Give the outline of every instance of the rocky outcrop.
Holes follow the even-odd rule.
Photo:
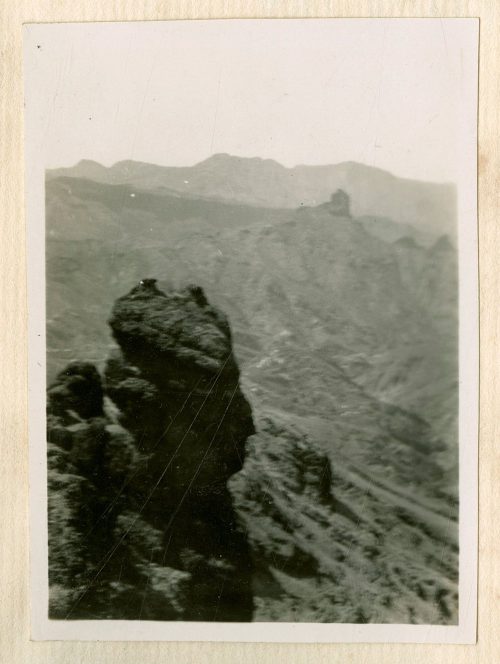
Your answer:
[[[256,609],[254,620],[323,622],[336,623],[406,623],[443,624],[453,622],[457,609],[456,571],[457,549],[449,519],[416,503],[402,492],[393,495],[390,482],[379,483],[372,474],[362,471],[367,465],[354,463],[354,454],[347,459],[341,452],[330,462],[327,443],[320,444],[288,418],[278,418],[273,415],[259,420],[259,432],[249,439],[244,469],[230,480],[230,487],[236,507],[245,525],[255,562],[254,587]],[[389,464],[384,464],[387,476],[393,471]]]
[[[328,210],[332,216],[350,217],[350,197],[345,191],[341,189],[337,189],[331,196],[328,204]]]
[[[50,615],[57,618],[86,618],[251,621],[254,606],[251,585],[253,568],[245,535],[237,519],[227,487],[228,479],[242,467],[247,437],[254,433],[251,410],[239,387],[239,370],[232,352],[230,329],[224,316],[210,305],[201,289],[193,286],[178,292],[161,293],[154,280],[145,280],[115,304],[109,324],[121,350],[107,361],[103,382],[94,366],[75,362],[60,374],[48,391]]]
[[[310,439],[296,431],[279,425],[268,417],[260,422],[260,432],[249,441],[247,461],[243,472],[234,477],[230,485],[238,509],[247,525],[258,574],[266,576],[271,568],[278,568],[280,573],[303,578],[314,578],[318,572],[318,552],[315,548],[316,542],[308,537],[308,519],[312,519],[315,528],[322,527],[316,516],[322,512],[331,518],[334,510],[334,500],[332,494],[332,473],[329,459]]]

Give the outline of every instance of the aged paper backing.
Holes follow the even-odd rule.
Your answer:
[[[321,2],[304,6],[294,3],[270,6],[266,3],[247,3],[243,6],[199,5],[194,13],[191,5],[177,4],[169,10],[158,10],[152,3],[139,10],[126,2],[99,7],[88,3],[76,9],[67,4],[54,6],[49,3],[34,8],[28,3],[7,3],[2,8],[2,26],[4,30],[4,66],[2,105],[4,200],[5,222],[2,226],[4,259],[2,346],[7,368],[2,388],[3,492],[2,510],[7,532],[3,538],[2,572],[7,592],[3,594],[1,643],[5,651],[4,661],[65,661],[72,659],[95,662],[120,661],[162,661],[165,656],[175,656],[180,662],[204,657],[209,661],[259,660],[308,661],[312,658],[357,662],[380,661],[397,662],[410,657],[417,661],[437,662],[494,661],[499,651],[494,631],[498,620],[498,552],[494,513],[496,460],[495,447],[495,371],[496,335],[495,212],[495,167],[498,161],[496,103],[498,9],[490,3],[414,3],[410,10],[406,3],[378,3],[362,2],[336,3],[335,8]],[[220,644],[164,644],[35,643],[29,641],[27,518],[26,354],[26,290],[23,211],[21,24],[29,21],[134,20],[145,19],[264,16],[481,16],[479,153],[479,231],[481,294],[481,450],[479,491],[480,503],[479,636],[477,646],[325,645]]]

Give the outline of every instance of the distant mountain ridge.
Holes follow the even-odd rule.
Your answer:
[[[237,157],[225,154],[216,154],[193,166],[183,167],[162,166],[128,160],[118,162],[109,168],[90,160],[83,160],[73,167],[47,170],[47,179],[64,176],[87,179],[108,184],[126,184],[146,189],[163,189],[181,194],[268,208],[297,208],[303,206],[315,206],[328,199],[334,190],[343,189],[351,196],[353,216],[372,216],[385,217],[401,223],[415,226],[419,231],[439,235],[446,234],[456,236],[456,194],[454,185],[416,181],[397,177],[386,171],[352,161],[331,165],[300,165],[288,168],[271,159]]]

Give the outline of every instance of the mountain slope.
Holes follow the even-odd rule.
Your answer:
[[[47,173],[50,178],[65,176],[84,178],[110,184],[123,184],[150,189],[163,188],[185,195],[194,195],[262,207],[297,208],[304,205],[315,206],[328,199],[331,193],[337,189],[344,189],[351,196],[354,216],[371,215],[389,218],[401,223],[414,225],[418,230],[436,235],[447,234],[456,235],[455,192],[453,185],[420,182],[398,178],[385,171],[353,162],[346,162],[335,165],[285,167],[272,160],[241,158],[219,153],[192,167],[166,167],[131,161],[119,162],[108,169],[92,161],[83,161],[72,168],[56,169]]]

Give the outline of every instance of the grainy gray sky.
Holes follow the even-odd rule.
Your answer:
[[[26,103],[34,103],[44,118],[45,131],[39,142],[47,167],[70,166],[85,157],[109,165],[125,158],[166,165],[192,165],[218,152],[275,159],[285,165],[334,163],[351,160],[381,167],[401,176],[436,181],[455,180],[464,59],[469,56],[466,22],[459,20],[331,20],[195,21],[107,24],[28,25],[25,36],[25,66],[37,83]]]

